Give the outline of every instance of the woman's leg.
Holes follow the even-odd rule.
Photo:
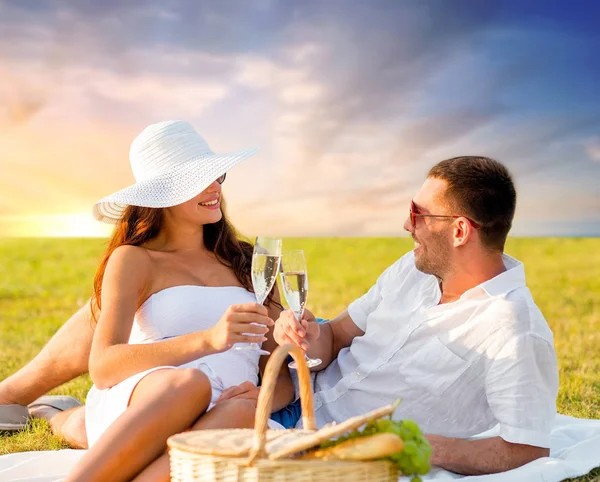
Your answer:
[[[139,382],[133,392],[127,410],[112,424],[75,467],[65,480],[70,481],[129,481],[165,451],[167,438],[171,435],[187,430],[199,416],[207,410],[211,397],[211,389],[209,379],[203,372],[193,369],[165,369],[149,373]]]
[[[190,430],[215,429],[240,428],[253,428],[256,409],[256,403],[247,399],[231,399],[218,404],[208,412],[202,415]],[[169,455],[165,452],[133,480],[136,482],[168,482],[170,475]]]
[[[81,449],[87,449],[88,445],[85,424],[85,406],[70,409],[56,414],[48,419],[53,433],[61,437],[67,441],[72,448]]]

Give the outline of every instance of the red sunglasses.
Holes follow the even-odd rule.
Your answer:
[[[416,226],[416,216],[423,217],[446,218],[452,218],[454,219],[462,217],[466,219],[470,222],[474,229],[478,229],[482,226],[469,218],[464,216],[450,215],[443,215],[425,214],[419,213],[415,204],[414,201],[411,201],[410,210],[410,219],[412,227],[415,228]]]

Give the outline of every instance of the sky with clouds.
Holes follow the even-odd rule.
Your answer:
[[[166,119],[188,119],[218,153],[259,145],[261,153],[232,170],[224,187],[231,219],[244,234],[319,235],[396,235],[401,233],[409,202],[432,165],[442,159],[465,154],[489,155],[503,161],[514,174],[519,196],[514,235],[600,235],[600,5],[590,1],[410,1],[274,0],[74,1],[0,0],[0,235],[90,235],[108,232],[91,218],[91,206],[98,199],[133,182],[128,159],[129,143],[147,124]]]

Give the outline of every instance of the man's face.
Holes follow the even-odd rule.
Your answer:
[[[416,267],[421,271],[441,278],[450,270],[452,263],[452,218],[440,218],[415,216],[415,224],[413,228],[409,215],[403,227],[410,232],[415,242],[414,254]],[[443,195],[447,186],[446,181],[434,178],[428,178],[413,199],[417,213],[424,214],[449,215],[448,207],[443,201]]]

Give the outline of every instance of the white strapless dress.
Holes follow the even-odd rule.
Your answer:
[[[241,287],[209,287],[193,285],[182,285],[167,288],[151,295],[136,312],[129,343],[134,344],[152,343],[198,331],[205,330],[215,325],[230,305],[257,301],[254,294]],[[259,353],[256,351],[231,349],[226,352],[205,356],[180,366],[196,368],[203,371],[210,380],[212,391],[211,405],[226,388],[249,381],[256,385],[258,381],[258,367]],[[89,445],[92,446],[104,432],[127,408],[132,392],[139,381],[148,374],[159,369],[176,367],[159,366],[134,375],[108,389],[100,390],[93,386],[88,393],[86,403],[86,427]]]

